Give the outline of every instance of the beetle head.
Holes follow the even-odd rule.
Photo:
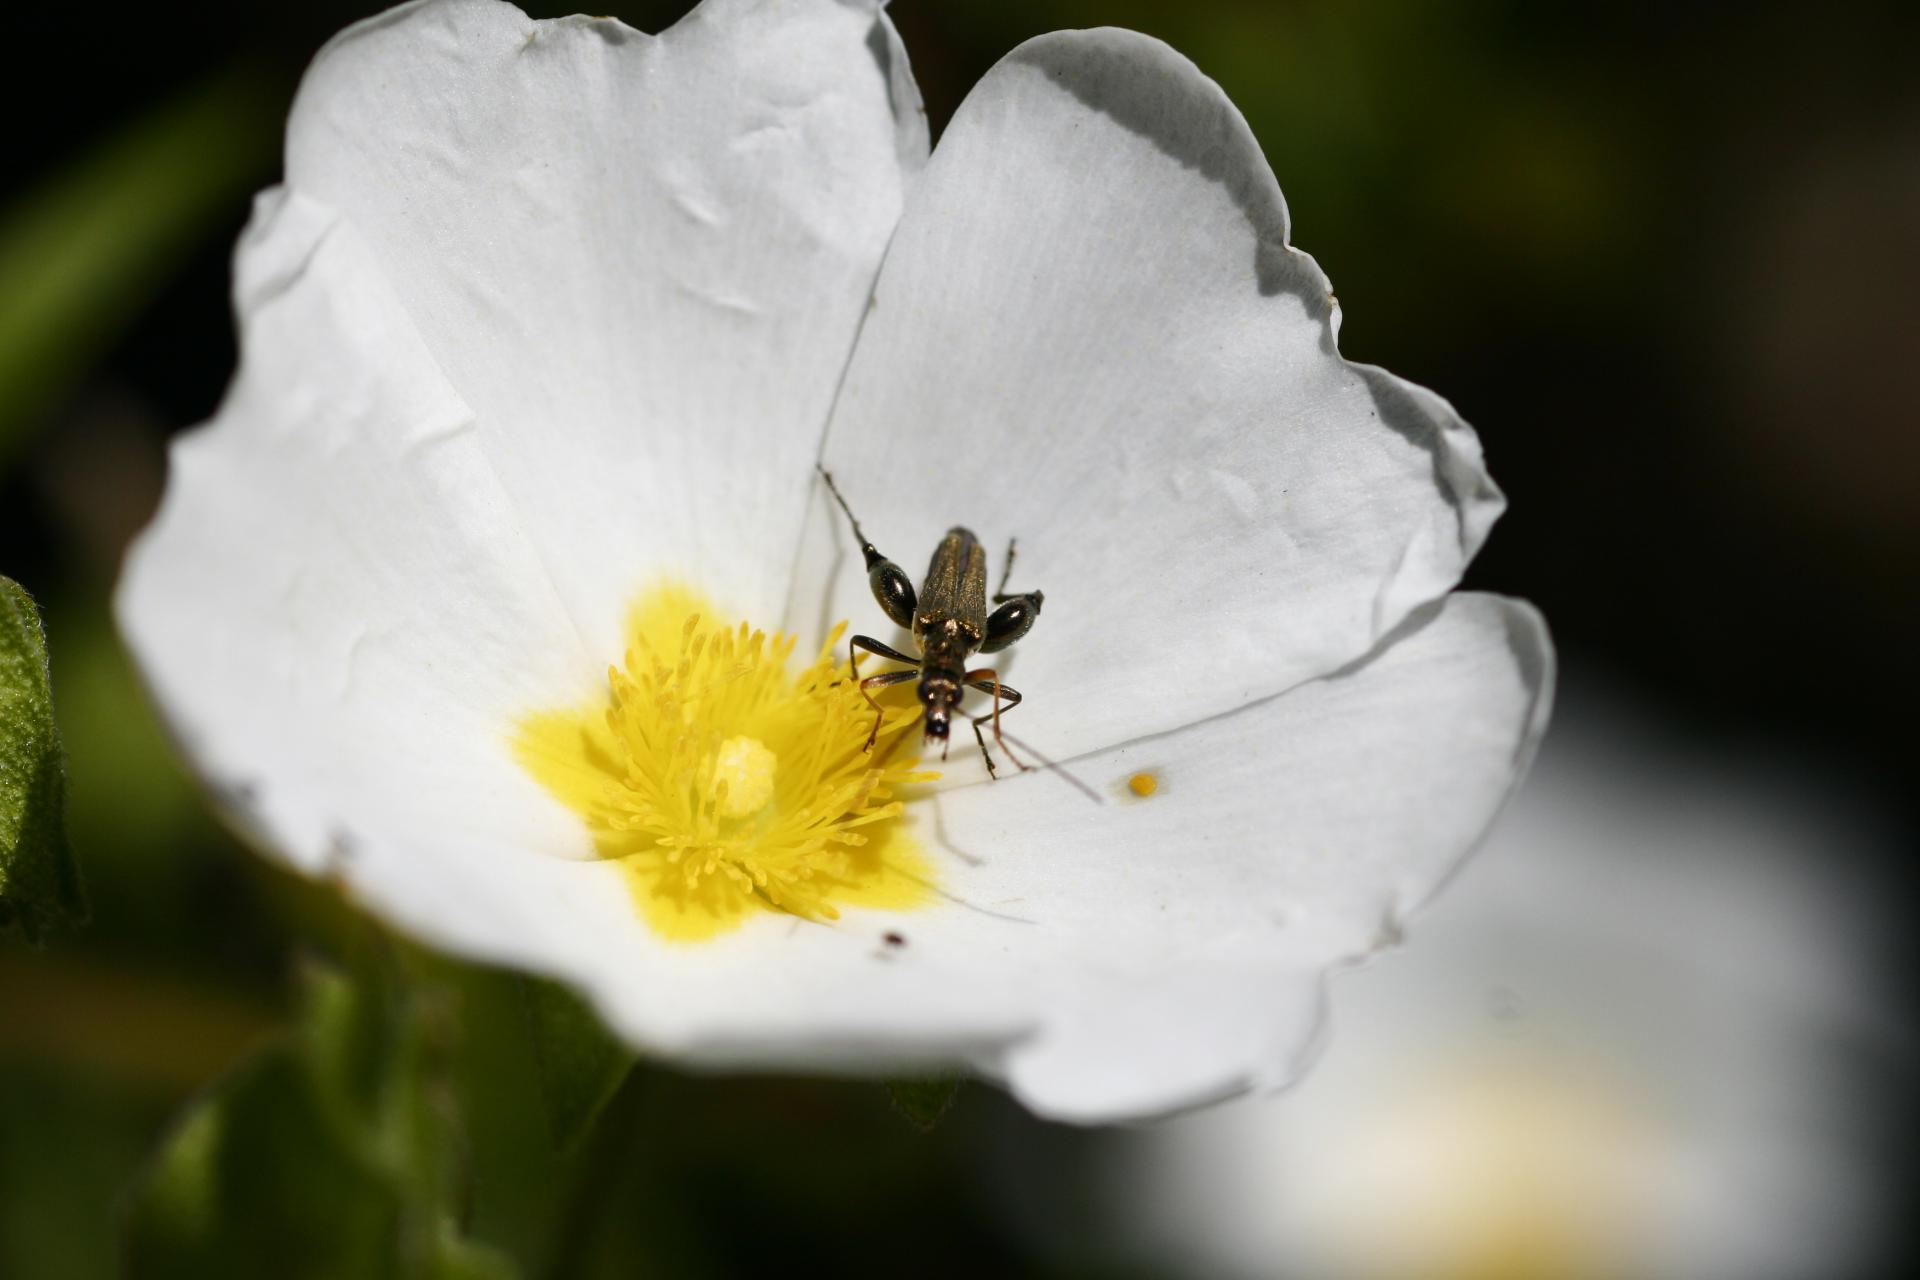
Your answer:
[[[918,691],[925,708],[924,716],[925,736],[928,741],[938,741],[942,745],[943,757],[949,736],[952,714],[962,695],[962,684],[950,675],[929,673],[922,676]]]

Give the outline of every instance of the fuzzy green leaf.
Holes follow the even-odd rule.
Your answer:
[[[952,1105],[962,1082],[956,1078],[888,1082],[887,1087],[895,1109],[921,1132],[931,1132]]]
[[[53,711],[47,650],[37,611],[27,592],[11,580],[0,575],[0,929],[15,928],[31,942],[37,942],[50,927],[85,919],[85,898],[70,847],[65,822],[66,781],[62,749]]]
[[[522,982],[525,1010],[549,1132],[556,1151],[564,1153],[576,1149],[634,1065],[634,1055],[609,1033],[595,1013],[572,991],[550,982],[525,977]]]
[[[450,1166],[460,1147],[449,1105],[434,1011],[411,989],[314,970],[307,977],[305,1007],[298,1027],[245,1064],[192,1109],[167,1142],[132,1202],[126,1226],[126,1271],[133,1277],[287,1276],[319,1280],[352,1277],[448,1280],[510,1280],[515,1270],[501,1254],[461,1238],[456,1229],[457,1171]]]

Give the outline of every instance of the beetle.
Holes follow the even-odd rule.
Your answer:
[[[849,641],[849,666],[861,692],[877,715],[865,747],[871,751],[885,716],[872,691],[917,679],[927,741],[939,741],[945,759],[951,721],[967,688],[994,696],[992,712],[969,717],[991,778],[997,775],[980,727],[991,719],[996,743],[1021,770],[1029,769],[1007,746],[999,728],[1002,712],[1022,703],[1022,694],[1001,682],[995,668],[966,669],[970,655],[999,653],[1027,634],[1039,616],[1044,598],[1042,591],[1009,593],[1006,589],[1015,558],[1015,542],[1010,540],[1000,583],[988,611],[986,552],[977,537],[965,527],[954,526],[938,542],[919,592],[901,568],[879,552],[866,537],[831,475],[823,466],[817,468],[860,545],[874,599],[892,622],[910,630],[922,652],[915,658],[868,636],[855,634]],[[913,668],[860,678],[857,663],[859,649]]]

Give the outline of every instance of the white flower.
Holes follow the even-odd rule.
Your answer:
[[[259,845],[434,944],[571,980],[637,1045],[693,1063],[884,1071],[961,1064],[1004,1082],[1038,1112],[1083,1120],[1152,1113],[1291,1079],[1317,1019],[1321,971],[1390,935],[1475,841],[1523,769],[1544,718],[1551,651],[1531,609],[1487,596],[1445,597],[1501,507],[1470,429],[1434,395],[1337,355],[1335,300],[1313,260],[1288,248],[1283,199],[1243,121],[1214,85],[1161,43],[1119,30],[1061,33],[1021,46],[977,86],[929,161],[918,99],[890,23],[871,3],[709,1],[657,39],[600,18],[537,23],[489,0],[423,0],[349,29],[318,56],[290,120],[285,186],[263,196],[236,258],[242,368],[215,422],[180,443],[164,508],[131,556],[117,604],[125,632],[188,755]],[[1045,590],[1045,616],[997,665],[1027,696],[1005,728],[1088,783],[1099,804],[1044,769],[987,783],[966,732],[932,786],[915,781],[912,686],[869,755],[865,706],[828,665],[797,675],[840,619],[888,637],[814,460],[830,465],[868,533],[912,572],[950,523],[1020,543],[1014,588]],[[771,640],[725,630],[738,621],[803,637],[790,669]]]
[[[1893,1020],[1865,965],[1873,921],[1855,890],[1813,871],[1871,836],[1772,775],[1695,757],[1609,716],[1561,718],[1550,750],[1498,835],[1423,925],[1418,945],[1335,981],[1335,1042],[1313,1076],[1288,1097],[1227,1107],[1145,1132],[1123,1161],[1115,1217],[1123,1233],[1198,1274],[1428,1280],[1443,1277],[1747,1280],[1854,1274],[1879,1210],[1865,1138],[1875,1121],[1871,1065]]]

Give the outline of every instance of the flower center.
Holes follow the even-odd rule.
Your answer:
[[[731,738],[721,744],[715,763],[716,800],[724,818],[741,818],[751,816],[765,807],[773,795],[778,756],[757,739],[742,735]]]
[[[515,726],[514,748],[521,765],[585,821],[601,856],[621,861],[642,917],[662,935],[682,942],[711,938],[769,910],[817,920],[837,919],[842,905],[904,910],[931,899],[932,868],[901,827],[902,789],[933,779],[903,747],[919,724],[918,704],[909,698],[885,702],[871,750],[866,746],[876,715],[834,654],[845,624],[835,630],[811,665],[790,671],[794,637],[708,624],[712,612],[690,591],[671,589],[651,593],[633,610],[624,662],[608,670],[608,695],[590,708],[536,713]]]

